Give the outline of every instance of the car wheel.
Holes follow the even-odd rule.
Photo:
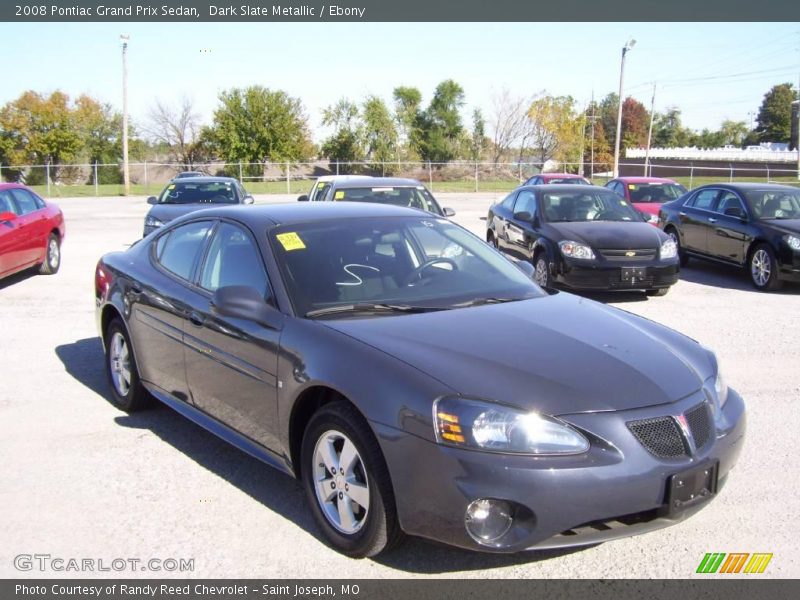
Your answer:
[[[324,406],[313,416],[304,433],[301,456],[302,463],[301,470],[306,493],[315,521],[329,542],[339,551],[351,557],[358,558],[374,556],[390,548],[400,540],[402,535],[397,519],[393,493],[387,468],[376,439],[365,420],[352,405],[342,400]]]
[[[534,279],[539,286],[546,288],[550,286],[550,280],[549,267],[546,255],[542,253],[536,257],[534,265]]]
[[[670,288],[661,288],[659,289],[654,289],[646,290],[646,295],[649,296],[661,297],[665,296],[669,292]]]
[[[60,244],[59,238],[56,234],[52,233],[48,236],[44,261],[39,265],[39,274],[49,275],[57,273],[59,269],[61,261]]]
[[[108,326],[105,337],[106,355],[106,370],[112,393],[112,401],[115,406],[127,412],[134,412],[145,408],[152,403],[152,398],[140,381],[131,343],[126,329],[119,318],[115,318]]]
[[[689,261],[689,257],[682,248],[679,237],[676,230],[672,228],[665,231],[675,243],[678,249],[678,255],[681,267],[685,267]]]
[[[755,287],[762,291],[774,291],[780,289],[783,283],[778,277],[778,268],[774,253],[771,247],[767,244],[759,244],[751,254],[749,262],[749,270],[752,282]]]
[[[499,246],[497,238],[493,233],[489,234],[488,242],[491,246],[497,250],[499,250]]]

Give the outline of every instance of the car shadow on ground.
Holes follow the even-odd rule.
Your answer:
[[[750,281],[749,274],[745,269],[731,265],[714,263],[698,260],[690,260],[689,264],[680,270],[680,278],[686,281],[707,286],[757,293],[763,293],[756,289]],[[782,289],[777,292],[767,292],[774,293],[797,294],[800,290],[800,285],[785,283]]]
[[[38,271],[34,268],[30,268],[4,278],[0,280],[0,290],[1,290],[21,282],[38,275]]]
[[[241,490],[261,504],[295,524],[324,543],[314,523],[300,482],[268,466],[240,451],[164,405],[155,402],[153,408],[132,414],[121,414],[113,419],[120,426],[153,432],[159,438],[203,467]],[[478,553],[440,545],[417,538],[410,538],[386,556],[376,557],[375,561],[385,566],[412,573],[432,574],[483,569],[533,563],[569,554],[581,550],[574,549],[528,552],[511,555]],[[110,390],[104,370],[104,355],[99,336],[57,346],[55,352],[69,374],[97,395],[110,402]]]
[[[638,302],[648,302],[651,298],[643,291],[626,290],[624,291],[598,291],[570,290],[570,293],[592,300],[606,304],[616,304]]]

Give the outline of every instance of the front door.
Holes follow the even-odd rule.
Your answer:
[[[685,249],[704,254],[708,252],[708,231],[713,222],[709,220],[715,218],[715,213],[712,212],[715,206],[715,201],[721,190],[713,188],[701,190],[686,202],[682,208],[679,215],[683,237],[682,244]]]

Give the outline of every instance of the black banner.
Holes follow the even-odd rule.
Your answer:
[[[330,0],[326,2],[293,0],[161,0],[132,2],[128,0],[12,0],[0,3],[0,20],[14,22],[93,22],[282,22],[298,21],[447,22],[490,21],[494,22],[587,21],[693,21],[751,21],[774,22],[800,21],[800,3],[783,0],[703,0],[590,0],[489,0]]]

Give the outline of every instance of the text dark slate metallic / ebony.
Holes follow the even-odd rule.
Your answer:
[[[720,492],[743,447],[746,411],[741,397],[723,383],[714,353],[693,340],[641,317],[566,293],[546,293],[532,281],[530,265],[520,267],[464,229],[441,217],[412,209],[370,203],[316,202],[307,204],[216,207],[182,216],[128,249],[103,255],[94,273],[97,316],[113,404],[128,412],[145,407],[154,397],[245,452],[303,481],[313,518],[329,543],[351,557],[373,556],[392,547],[406,533],[469,549],[498,552],[592,544],[667,526],[693,515]],[[653,244],[664,234],[641,222]]]

